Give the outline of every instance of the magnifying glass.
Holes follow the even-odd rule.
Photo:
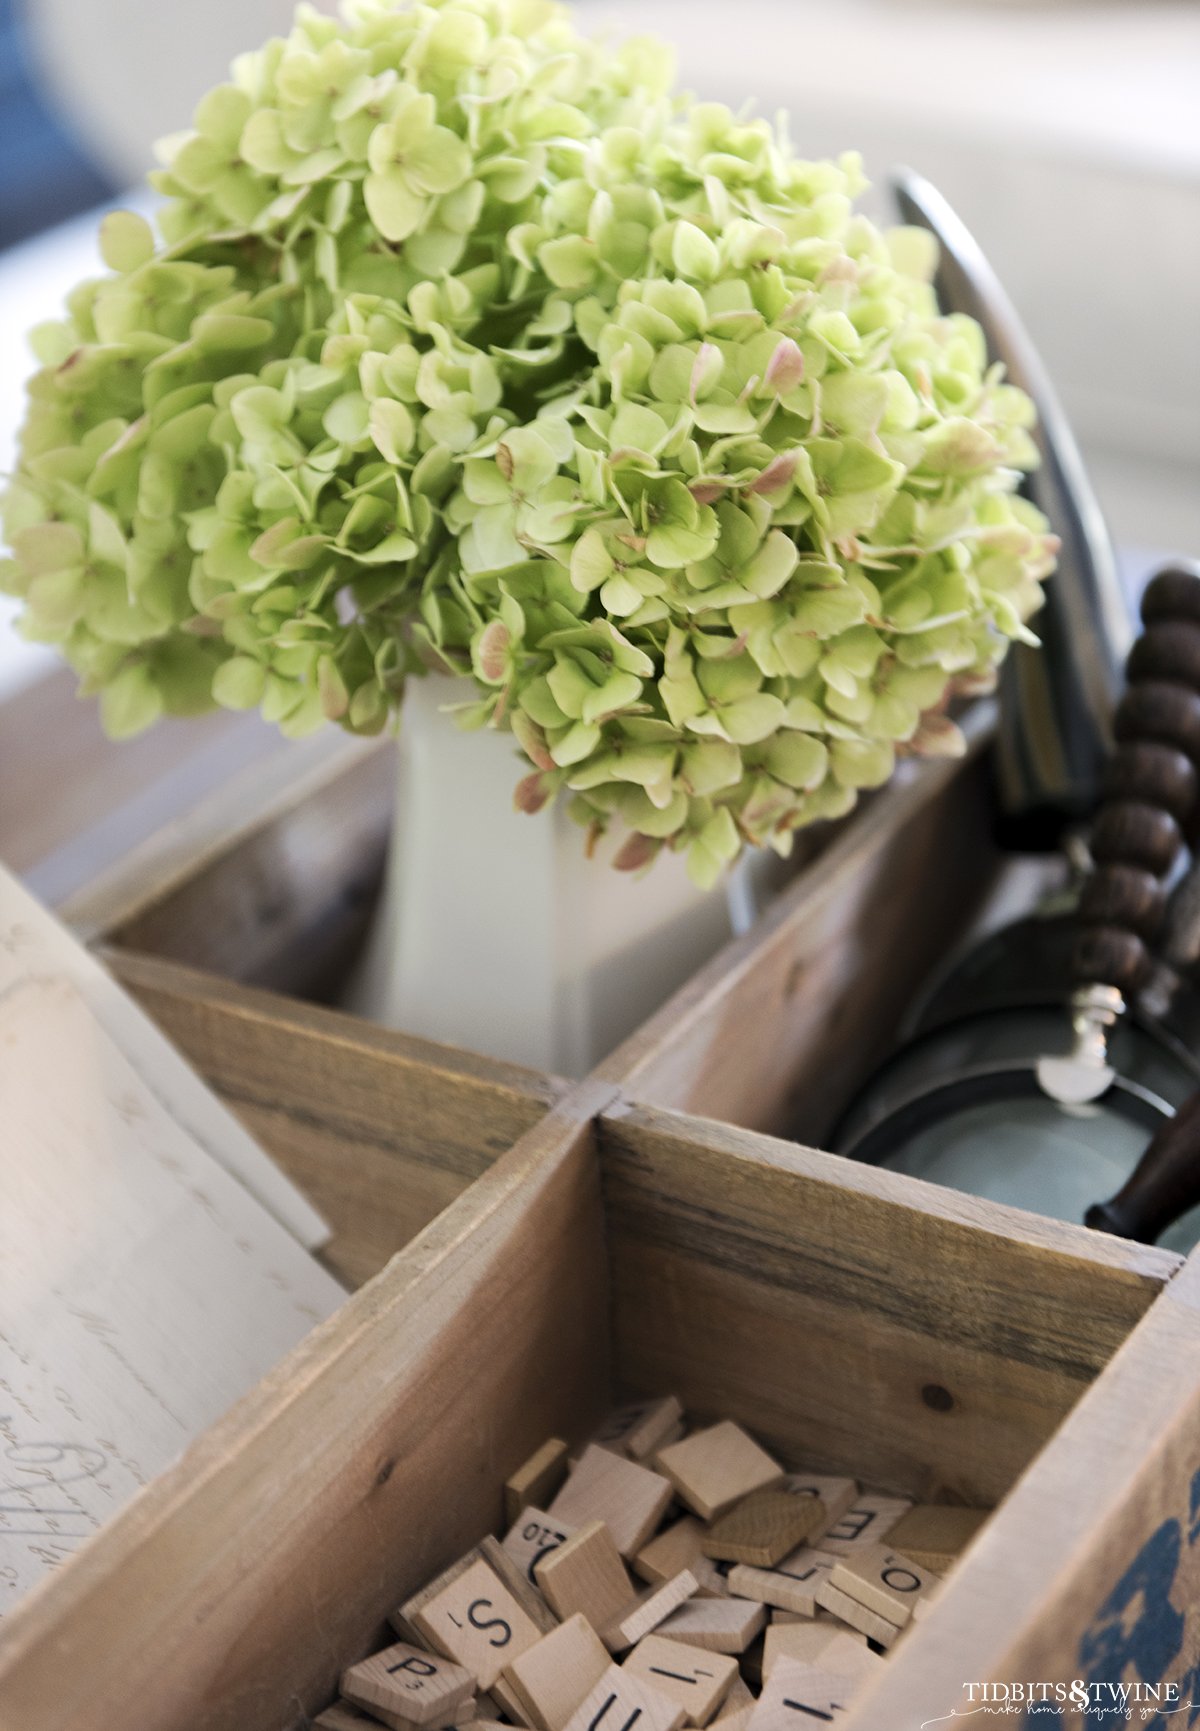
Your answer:
[[[1142,609],[1144,632],[1128,658],[1128,687],[1115,716],[1116,741],[1090,840],[1094,866],[1071,918],[1026,921],[993,938],[949,976],[927,1007],[915,1038],[883,1065],[846,1116],[833,1139],[838,1151],[977,1195],[1186,1250],[1200,1238],[1200,1063],[1190,1033],[1198,1024],[1197,993],[1178,992],[1166,1020],[1149,1013],[1141,999],[1155,969],[1153,942],[1162,922],[1168,881],[1200,802],[1200,572],[1180,568],[1161,572],[1147,588]]]

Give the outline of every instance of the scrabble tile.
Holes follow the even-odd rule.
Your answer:
[[[879,1543],[913,1506],[909,1500],[873,1494],[863,1494],[835,1526],[828,1529],[820,1536],[819,1549],[842,1556],[848,1556],[856,1549]]]
[[[747,1731],[813,1731],[816,1725],[837,1720],[849,1709],[860,1682],[833,1670],[785,1659],[775,1668],[748,1720]]]
[[[850,1557],[840,1559],[830,1574],[830,1583],[893,1624],[901,1626],[909,1620],[915,1602],[936,1584],[937,1577],[885,1543],[856,1550]]]
[[[554,1520],[547,1514],[531,1505],[519,1515],[502,1542],[502,1548],[513,1563],[531,1585],[536,1585],[535,1566],[568,1539],[578,1529],[567,1523]]]
[[[527,1727],[531,1724],[529,1712],[522,1697],[505,1680],[502,1674],[492,1685],[490,1692],[507,1718],[517,1725]]]
[[[453,1709],[448,1711],[444,1717],[440,1716],[430,1725],[423,1725],[400,1714],[390,1712],[382,1707],[372,1708],[372,1716],[368,1723],[372,1724],[376,1721],[387,1727],[389,1731],[457,1731],[458,1727],[469,1724],[473,1727],[476,1721],[476,1706],[473,1698],[469,1698]]]
[[[770,1625],[766,1631],[763,1661],[763,1678],[769,1678],[776,1664],[786,1658],[857,1676],[864,1667],[861,1655],[868,1652],[868,1664],[876,1655],[870,1655],[863,1637],[832,1622],[808,1621],[790,1625]]]
[[[527,1506],[544,1507],[559,1490],[567,1474],[568,1444],[559,1438],[550,1438],[519,1468],[505,1481],[505,1511],[507,1523],[511,1526]]]
[[[648,1541],[660,1522],[672,1497],[671,1482],[649,1468],[621,1457],[597,1445],[588,1444],[549,1509],[550,1517],[580,1526],[589,1521],[604,1521],[623,1558],[632,1556]]]
[[[785,1475],[782,1488],[793,1495],[818,1498],[823,1505],[825,1512],[825,1530],[837,1525],[860,1497],[860,1486],[854,1479],[827,1475],[796,1473]],[[819,1540],[816,1530],[810,1542],[818,1544]]]
[[[685,1708],[661,1691],[614,1664],[610,1666],[570,1719],[563,1731],[631,1731],[636,1722],[637,1731],[676,1731],[685,1721]]]
[[[407,1602],[392,1621],[403,1631],[414,1630],[416,1638],[467,1668],[483,1689],[490,1689],[503,1668],[553,1627],[556,1620],[496,1541],[489,1538]]]
[[[886,1649],[893,1644],[900,1632],[900,1625],[883,1617],[830,1582],[822,1583],[817,1593],[818,1603],[852,1628],[860,1632]]]
[[[783,1469],[739,1426],[731,1421],[724,1421],[659,1450],[654,1464],[671,1481],[683,1502],[706,1521],[713,1522],[750,1493],[772,1487],[783,1479]]]
[[[792,1495],[785,1490],[765,1490],[745,1498],[712,1524],[702,1542],[703,1553],[713,1559],[769,1569],[807,1541],[813,1532],[828,1525],[824,1506],[819,1498]]]
[[[833,1555],[809,1546],[801,1546],[769,1571],[738,1565],[728,1575],[729,1592],[810,1617],[816,1613],[815,1591],[821,1581],[828,1579],[837,1560]]]
[[[675,1610],[696,1593],[696,1579],[690,1570],[683,1570],[670,1581],[644,1589],[602,1634],[605,1644],[614,1653],[624,1651],[648,1635]]]
[[[606,1524],[594,1519],[577,1529],[570,1538],[537,1565],[534,1579],[551,1607],[562,1621],[580,1612],[599,1634],[629,1605],[634,1595],[634,1587]]]
[[[682,1424],[683,1408],[675,1396],[639,1401],[622,1406],[611,1413],[605,1423],[592,1439],[598,1445],[636,1461],[643,1461],[674,1439]]]
[[[738,1676],[734,1680],[720,1708],[717,1716],[711,1723],[712,1731],[744,1731],[750,1715],[756,1704],[756,1697],[742,1678]]]
[[[608,1669],[610,1656],[585,1618],[577,1613],[513,1661],[505,1670],[502,1679],[520,1700],[535,1731],[562,1731],[581,1702]]]
[[[697,1581],[697,1591],[700,1596],[727,1596],[729,1589],[726,1580],[713,1561],[704,1555],[701,1548],[707,1529],[694,1515],[685,1515],[671,1526],[663,1530],[638,1551],[632,1562],[633,1570],[644,1580],[653,1584],[659,1584],[672,1578],[684,1569],[691,1570]]]
[[[656,1631],[662,1636],[720,1653],[743,1653],[766,1623],[766,1607],[749,1601],[732,1598],[720,1599],[693,1598],[672,1614]]]
[[[684,1708],[689,1726],[706,1726],[717,1712],[738,1674],[737,1660],[734,1656],[701,1651],[652,1633],[642,1640],[624,1661],[624,1670],[667,1694]]]
[[[371,1731],[371,1726],[377,1726],[379,1722],[346,1702],[339,1702],[322,1711],[313,1721],[314,1731]]]
[[[412,1723],[435,1726],[446,1723],[455,1708],[475,1695],[475,1678],[469,1670],[445,1657],[401,1641],[348,1668],[341,1678],[341,1693],[350,1703],[377,1713],[381,1710],[401,1716]]]
[[[887,1534],[887,1542],[904,1555],[925,1568],[939,1574],[946,1572],[975,1536],[990,1514],[989,1510],[963,1508],[950,1505],[919,1505],[906,1512]]]

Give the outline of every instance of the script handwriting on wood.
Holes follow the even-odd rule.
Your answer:
[[[605,1630],[629,1605],[635,1595],[633,1585],[608,1528],[601,1521],[589,1521],[541,1561],[535,1569],[535,1582],[556,1614],[564,1620],[578,1612],[583,1615],[597,1632]]]
[[[343,1291],[264,1207],[179,1124],[130,1063],[70,981],[29,979],[0,993],[0,1482],[0,1611],[70,1553],[248,1390],[345,1297]]]
[[[348,1669],[341,1679],[341,1693],[351,1703],[372,1710],[383,1710],[417,1725],[439,1726],[448,1723],[454,1709],[474,1696],[475,1679],[470,1671],[435,1654],[402,1642],[391,1646]]]
[[[554,1621],[493,1539],[486,1541],[407,1602],[394,1620],[401,1631],[413,1630],[417,1638],[466,1668],[484,1690],[491,1688],[506,1666],[548,1632]]]
[[[632,1731],[636,1725],[636,1731],[676,1731],[685,1721],[685,1709],[681,1704],[616,1665],[611,1664],[572,1716],[563,1731]]]
[[[74,990],[142,1083],[198,1146],[219,1163],[301,1244],[312,1250],[329,1241],[329,1229],[321,1217],[212,1090],[208,1088],[150,1018],[73,935],[39,904],[10,872],[0,865],[0,997],[30,981],[59,981]]]
[[[554,1518],[578,1525],[597,1519],[605,1523],[622,1557],[631,1557],[644,1545],[659,1524],[671,1498],[671,1484],[655,1471],[623,1458],[596,1444],[587,1445],[548,1512]]]
[[[505,1506],[507,1522],[512,1526],[528,1505],[543,1508],[559,1490],[566,1476],[569,1449],[565,1441],[551,1437],[505,1481]]]
[[[609,1668],[609,1654],[584,1617],[576,1614],[511,1662],[502,1678],[524,1706],[528,1723],[538,1731],[562,1731],[581,1702]]]
[[[683,1502],[705,1521],[715,1521],[743,1498],[779,1483],[784,1478],[783,1469],[739,1426],[731,1421],[724,1421],[661,1450],[655,1457],[656,1467],[671,1481]]]
[[[625,1661],[622,1669],[671,1697],[683,1707],[690,1725],[705,1727],[717,1712],[738,1674],[737,1660],[731,1656],[700,1651],[651,1633],[643,1639]]]

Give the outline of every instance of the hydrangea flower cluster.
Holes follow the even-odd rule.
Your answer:
[[[619,865],[638,868],[664,846],[686,849],[692,875],[709,884],[746,842],[787,850],[797,826],[840,814],[892,772],[896,750],[953,750],[956,732],[941,714],[949,690],[986,677],[1036,608],[1054,554],[1045,523],[1015,488],[1034,458],[1030,402],[989,367],[978,327],[937,313],[928,238],[913,230],[881,233],[851,208],[862,183],[857,162],[804,163],[770,125],[671,96],[669,55],[653,42],[606,49],[581,39],[549,0],[347,0],[339,20],[301,6],[291,35],[243,58],[198,108],[193,130],[163,145],[161,245],[135,214],[109,215],[100,236],[110,276],[75,290],[64,322],[41,326],[19,468],[4,503],[12,551],[0,584],[25,599],[24,630],[63,649],[116,735],[213,704],[253,708],[297,736],[329,718],[363,734],[384,728],[412,671],[470,672],[479,692],[459,721],[510,729],[529,763],[516,800],[530,812],[562,792],[594,836],[616,821]]]

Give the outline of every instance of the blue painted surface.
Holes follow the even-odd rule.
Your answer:
[[[67,120],[55,113],[40,85],[23,36],[18,0],[0,0],[0,250],[111,197],[115,189],[88,157],[81,143],[71,136]]]

